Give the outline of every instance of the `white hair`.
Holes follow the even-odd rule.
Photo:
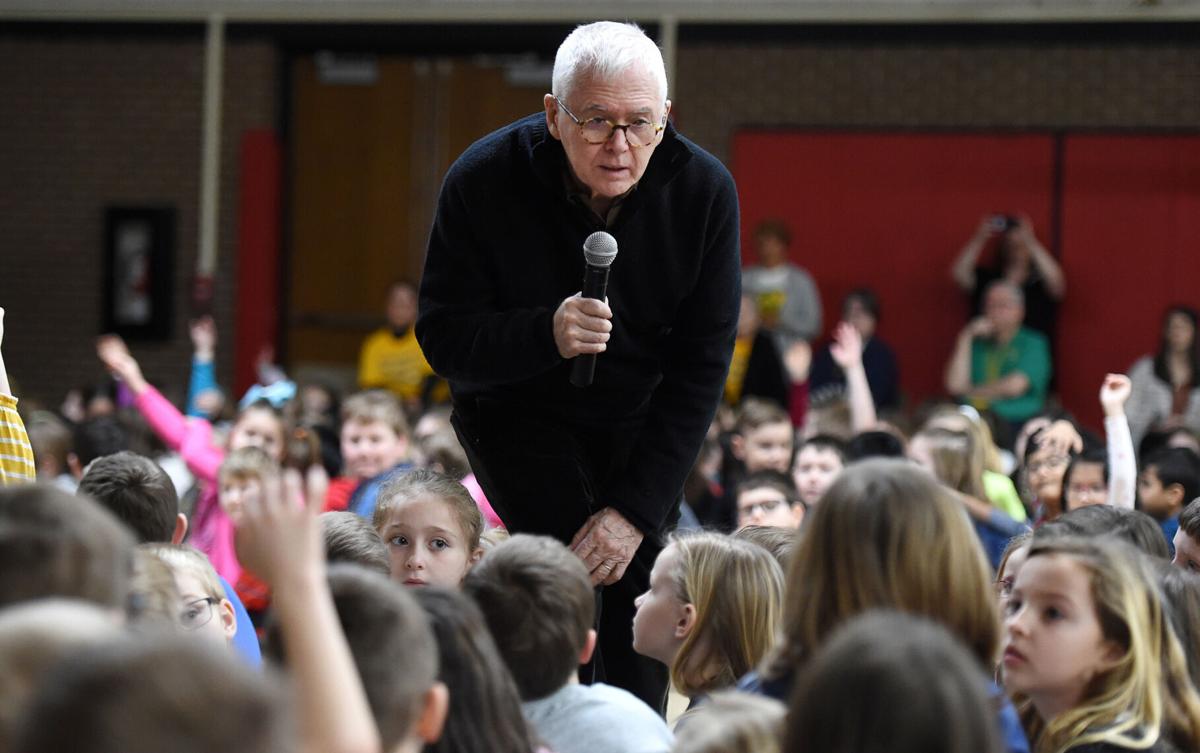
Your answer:
[[[562,42],[556,54],[552,80],[552,94],[566,99],[579,78],[588,74],[610,82],[631,67],[640,66],[656,79],[661,101],[667,100],[667,79],[662,54],[657,46],[636,24],[603,21],[579,26]]]

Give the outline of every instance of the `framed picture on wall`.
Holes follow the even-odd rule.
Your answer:
[[[174,207],[135,207],[111,206],[105,209],[103,332],[115,333],[129,340],[166,340],[170,337],[171,324],[176,212]]]

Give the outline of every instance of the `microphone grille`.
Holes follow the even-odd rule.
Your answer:
[[[609,233],[602,231],[597,231],[588,236],[583,245],[585,260],[590,266],[605,267],[610,266],[615,258],[618,250],[616,239]]]

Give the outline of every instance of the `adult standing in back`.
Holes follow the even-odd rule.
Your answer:
[[[822,323],[822,305],[817,287],[809,273],[789,260],[790,232],[786,224],[779,220],[767,220],[756,226],[755,235],[758,264],[745,269],[743,276],[744,294],[751,296],[757,304],[762,325],[775,334],[780,353],[786,353],[795,342],[802,340],[810,343],[820,335]]]

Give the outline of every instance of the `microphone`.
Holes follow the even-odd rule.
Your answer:
[[[585,298],[605,300],[610,267],[617,254],[617,243],[615,238],[607,232],[597,231],[588,236],[583,245],[586,268],[581,296]],[[591,353],[577,356],[572,365],[570,383],[577,387],[586,387],[591,385],[593,380],[597,354]]]

